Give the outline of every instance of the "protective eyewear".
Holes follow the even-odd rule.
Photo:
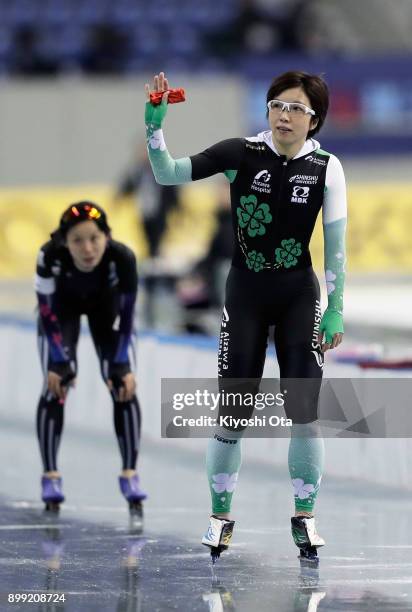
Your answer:
[[[279,100],[275,99],[271,100],[267,103],[267,107],[269,111],[273,111],[279,115],[286,110],[293,116],[302,116],[308,114],[315,116],[316,114],[314,110],[302,103],[292,102],[286,102]]]

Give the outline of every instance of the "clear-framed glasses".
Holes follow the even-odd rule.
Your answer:
[[[307,114],[314,116],[316,115],[315,111],[302,103],[294,102],[286,102],[279,100],[275,99],[271,100],[267,103],[267,107],[269,111],[274,111],[275,113],[280,115],[283,111],[287,110],[291,116],[299,117]]]

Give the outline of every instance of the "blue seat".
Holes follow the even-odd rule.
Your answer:
[[[29,0],[14,0],[8,4],[10,5],[4,7],[5,20],[12,26],[17,27],[27,25],[34,25],[39,21],[40,15],[40,8],[38,2]]]
[[[144,20],[146,11],[145,7],[138,2],[131,0],[118,0],[112,3],[108,10],[108,17],[111,23],[115,24],[135,26],[136,25]]]
[[[180,55],[192,55],[199,50],[199,39],[198,34],[194,29],[187,25],[177,25],[171,29],[171,33],[169,43],[171,52]]]
[[[110,12],[110,2],[107,0],[89,0],[80,3],[76,12],[76,19],[79,24],[86,25],[96,25],[108,21]]]
[[[41,23],[48,25],[64,25],[76,19],[76,2],[72,0],[47,0],[42,3],[41,12]]]

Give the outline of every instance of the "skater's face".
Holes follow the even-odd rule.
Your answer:
[[[66,239],[66,245],[73,259],[75,266],[81,271],[86,272],[90,272],[100,263],[106,248],[108,237],[92,220],[87,220],[77,224],[68,231]]]
[[[289,150],[298,151],[307,139],[308,132],[316,126],[318,119],[312,115],[299,106],[303,105],[311,110],[311,104],[309,99],[304,90],[300,87],[285,90],[275,97],[278,101],[292,103],[298,103],[290,106],[290,111],[285,109],[281,110],[280,104],[273,104],[274,108],[269,108],[268,118],[273,137],[273,141],[280,153],[288,154]]]

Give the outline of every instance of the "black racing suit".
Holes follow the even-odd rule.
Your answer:
[[[302,394],[302,386],[289,386],[285,406],[286,415],[296,423],[307,423],[317,419],[317,402],[323,367],[323,356],[317,335],[321,318],[319,284],[311,265],[309,243],[319,211],[323,202],[328,154],[318,148],[291,160],[276,154],[263,140],[238,138],[223,141],[192,157],[192,180],[198,180],[223,171],[231,182],[232,221],[235,238],[235,249],[226,287],[226,297],[222,320],[218,361],[221,389],[225,378],[257,379],[251,388],[255,391],[263,372],[269,329],[274,324],[274,337],[281,379],[309,379]],[[241,417],[250,418],[253,408],[243,407]],[[220,415],[226,415],[228,409],[220,406]],[[241,387],[250,393],[251,387],[247,384]]]
[[[124,375],[132,371],[134,366],[133,327],[138,278],[135,257],[132,251],[121,243],[109,239],[103,258],[93,271],[85,273],[77,269],[67,248],[50,241],[41,247],[38,257],[36,279],[36,290],[39,308],[38,329],[39,350],[44,376],[44,384],[37,411],[37,430],[44,471],[57,471],[57,453],[63,427],[64,402],[48,391],[47,376],[49,371],[59,374],[65,382],[76,375],[77,367],[76,352],[80,329],[80,318],[83,313],[87,316],[91,334],[100,363],[101,371],[104,381],[111,379],[115,385],[112,394],[114,410],[114,423],[123,463],[123,469],[134,469],[136,465],[141,425],[140,407],[136,395],[128,402],[118,402],[118,388]]]

